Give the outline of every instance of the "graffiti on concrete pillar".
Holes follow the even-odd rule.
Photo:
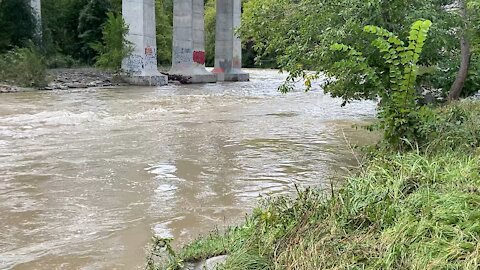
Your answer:
[[[214,68],[212,72],[215,73],[227,73],[231,71],[232,67],[232,61],[230,60],[225,59],[221,59],[218,61],[218,65]]]
[[[130,55],[129,57],[125,59],[123,63],[123,67],[125,71],[132,75],[136,76],[137,75],[141,75],[146,69],[150,70],[151,69],[155,69],[157,65],[157,61],[156,56],[157,51],[156,48],[148,47],[144,47],[145,53],[135,54]]]
[[[156,67],[157,63],[157,55],[156,57],[157,52],[156,48],[148,47],[146,47],[145,50],[145,62],[146,66],[151,66]]]
[[[145,65],[143,57],[139,55],[130,55],[125,61],[125,66],[126,72],[130,73],[134,75],[138,75],[141,74],[144,69]]]
[[[192,58],[192,50],[187,48],[175,47],[173,49],[174,60],[174,64],[179,64],[192,63],[193,59]]]
[[[145,55],[148,56],[153,54],[154,52],[154,48],[150,47],[146,47],[145,50]]]
[[[199,64],[204,65],[206,60],[205,53],[204,51],[194,51],[193,54],[193,60],[194,62]]]
[[[232,61],[230,60],[224,60],[219,62],[220,66],[220,68],[224,70],[224,72],[229,72],[232,68]]]

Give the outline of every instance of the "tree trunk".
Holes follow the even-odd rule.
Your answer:
[[[461,94],[466,80],[468,76],[468,72],[470,64],[471,54],[470,46],[466,32],[467,27],[465,24],[460,42],[461,50],[461,61],[460,68],[457,75],[456,79],[452,85],[448,97],[449,101],[458,100]],[[461,14],[464,20],[466,20],[467,14],[465,0],[461,0],[463,1],[459,1],[460,8],[461,10]]]
[[[470,64],[471,55],[470,46],[468,41],[465,36],[461,38],[461,64],[456,79],[453,84],[449,92],[448,98],[450,101],[454,100],[458,100],[461,94],[466,80],[468,76],[468,72]]]

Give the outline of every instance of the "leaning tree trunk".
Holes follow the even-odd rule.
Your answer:
[[[458,100],[461,94],[466,80],[468,76],[468,72],[470,64],[471,54],[470,46],[466,32],[467,25],[463,30],[462,36],[460,41],[461,51],[461,61],[460,68],[457,75],[456,79],[452,85],[449,94],[448,98],[450,101],[454,100]],[[465,0],[461,0],[459,3],[461,11],[461,14],[464,20],[466,20],[467,14]]]
[[[470,46],[468,41],[465,36],[461,38],[461,64],[456,79],[450,89],[448,97],[450,101],[454,100],[458,100],[461,94],[466,80],[468,76],[468,72],[470,64],[471,55]]]

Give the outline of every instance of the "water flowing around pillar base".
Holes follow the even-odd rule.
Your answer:
[[[217,76],[207,71],[204,67],[200,66],[194,67],[196,66],[188,66],[184,67],[180,66],[181,67],[177,66],[176,68],[172,68],[169,72],[169,74],[174,75],[178,75],[189,78],[188,79],[188,83],[213,83],[217,82]]]
[[[136,76],[124,74],[122,77],[126,82],[132,85],[145,86],[163,86],[168,84],[168,77],[164,75],[144,76]]]
[[[221,69],[217,68],[216,68],[211,72],[216,75],[217,79],[217,81],[249,81],[250,77],[248,73],[245,72],[240,69],[233,69],[227,72]]]

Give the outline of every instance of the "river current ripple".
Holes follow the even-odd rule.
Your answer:
[[[331,98],[319,89],[306,93],[300,91],[282,95],[276,90],[286,77],[271,70],[248,70],[252,78],[250,82],[226,83],[198,85],[173,85],[157,88],[130,87],[115,89],[96,89],[77,91],[54,91],[28,92],[0,95],[0,269],[141,269],[145,260],[145,249],[154,233],[174,236],[177,246],[217,227],[221,228],[240,221],[257,204],[259,196],[294,193],[294,184],[301,186],[328,186],[331,179],[341,174],[355,162],[344,138],[358,143],[371,141],[366,132],[353,129],[351,125],[373,117],[375,113],[375,104],[371,102],[357,102],[342,108],[340,100]]]

